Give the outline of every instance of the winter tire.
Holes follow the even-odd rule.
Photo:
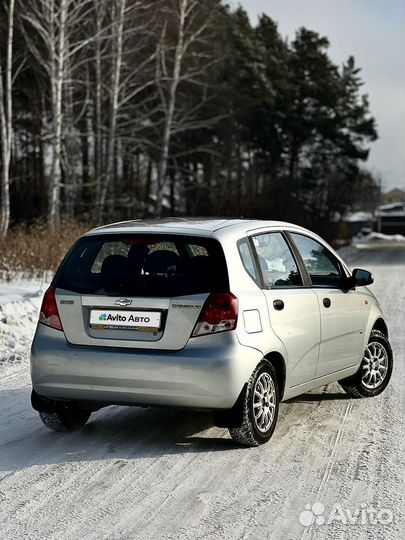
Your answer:
[[[73,431],[85,425],[89,418],[90,418],[91,412],[85,410],[76,405],[58,405],[56,411],[52,413],[44,412],[39,412],[40,417],[45,426],[49,429],[58,432],[66,432]]]
[[[272,364],[267,361],[263,360],[257,367],[248,381],[242,402],[242,423],[240,427],[234,428],[229,428],[230,436],[237,442],[245,446],[249,446],[253,447],[268,442],[274,431],[277,420],[279,405],[279,393],[277,377],[276,373]]]
[[[390,344],[386,336],[381,331],[373,330],[371,334],[361,362],[360,367],[356,374],[348,378],[339,381],[339,383],[345,391],[347,393],[354,398],[371,397],[378,395],[383,392],[388,384],[391,377],[393,366],[393,356]]]

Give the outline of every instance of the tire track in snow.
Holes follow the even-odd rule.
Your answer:
[[[374,292],[380,300],[387,319],[394,353],[394,369],[393,378],[387,390],[380,397],[364,400],[350,400],[336,437],[329,461],[316,493],[308,502],[312,503],[316,502],[337,504],[349,500],[353,492],[351,488],[354,480],[364,485],[364,491],[359,492],[360,499],[343,506],[344,510],[355,511],[363,504],[371,506],[381,503],[380,507],[397,513],[396,520],[388,526],[392,531],[384,537],[399,538],[403,537],[404,515],[405,499],[401,492],[395,494],[391,484],[383,481],[387,478],[387,468],[391,469],[389,476],[393,476],[391,461],[395,455],[404,468],[404,445],[398,443],[398,437],[385,427],[390,424],[394,430],[399,427],[404,435],[404,425],[403,418],[395,406],[391,394],[397,394],[398,379],[404,380],[404,351],[403,332],[404,324],[403,301],[405,297],[405,285],[403,261],[403,250],[388,249],[380,253],[373,252],[375,266],[371,268],[376,277]],[[350,415],[354,407],[358,411],[367,409],[366,416],[372,420],[372,426],[365,422],[350,426]],[[338,492],[334,494],[335,500],[328,494],[332,472],[343,481]],[[317,538],[322,532],[322,528],[314,524],[303,530],[301,538]],[[353,538],[369,538],[373,529],[372,524],[368,523],[361,532],[350,529]],[[357,460],[351,463],[344,456],[351,455],[347,448],[352,448],[359,456]],[[371,254],[362,249],[361,259],[364,263]],[[341,531],[336,531],[336,538],[344,538],[348,529]],[[393,454],[389,449],[393,444],[399,450]],[[396,475],[397,484],[403,484],[403,479]],[[390,279],[386,280],[387,269]],[[386,266],[386,262],[391,262],[391,266]],[[334,538],[334,530],[330,537]],[[384,457],[388,452],[388,459]],[[331,527],[326,530],[330,533]],[[401,390],[404,395],[402,383]]]

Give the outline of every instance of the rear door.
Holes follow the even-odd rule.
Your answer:
[[[122,236],[109,234],[84,236],[72,249],[55,277],[56,298],[62,323],[67,340],[73,344],[100,346],[176,350],[183,348],[190,337],[205,300],[210,292],[223,292],[229,288],[225,260],[220,244],[212,239],[180,236],[135,234]]]
[[[367,314],[367,308],[363,294],[357,290],[342,291],[341,286],[344,270],[340,262],[327,247],[314,239],[302,234],[291,233],[292,238],[304,262],[311,280],[313,290],[318,298],[321,315],[321,341],[318,367],[316,373],[317,377],[330,374],[357,364],[361,358]]]
[[[252,236],[252,241],[258,264],[261,270],[263,281],[263,291],[266,297],[271,327],[275,333],[285,345],[288,355],[289,387],[304,383],[314,378],[318,361],[320,337],[320,314],[317,296],[312,289],[305,286],[296,261],[283,234],[279,232],[269,232]]]

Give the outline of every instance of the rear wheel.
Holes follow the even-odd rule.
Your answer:
[[[385,389],[388,384],[391,377],[393,366],[393,357],[390,344],[386,336],[378,330],[372,330],[369,341],[365,350],[359,370],[354,376],[339,381],[339,383],[345,391],[354,398],[371,397],[378,395]]]
[[[90,418],[91,412],[85,410],[79,406],[74,404],[68,404],[66,405],[57,405],[56,411],[52,413],[44,412],[39,412],[40,417],[45,426],[49,429],[58,432],[66,432],[73,431],[85,425],[89,418]]]
[[[257,367],[248,381],[242,402],[242,423],[240,427],[234,428],[229,428],[230,436],[237,442],[246,446],[257,446],[267,442],[271,437],[274,431],[277,420],[279,405],[279,396],[277,376],[273,367],[269,362],[264,360]]]

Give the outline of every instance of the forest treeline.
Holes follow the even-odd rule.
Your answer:
[[[1,233],[5,235],[10,225],[45,220],[53,231],[65,217],[95,222],[165,215],[226,215],[289,220],[313,228],[329,237],[334,233],[331,223],[360,200],[373,200],[378,190],[377,182],[364,167],[371,142],[377,138],[375,119],[370,114],[367,96],[363,94],[361,74],[352,56],[341,66],[334,65],[328,53],[329,39],[302,27],[290,42],[281,36],[273,19],[263,14],[253,26],[243,8],[233,9],[215,0],[1,0],[0,19]]]

